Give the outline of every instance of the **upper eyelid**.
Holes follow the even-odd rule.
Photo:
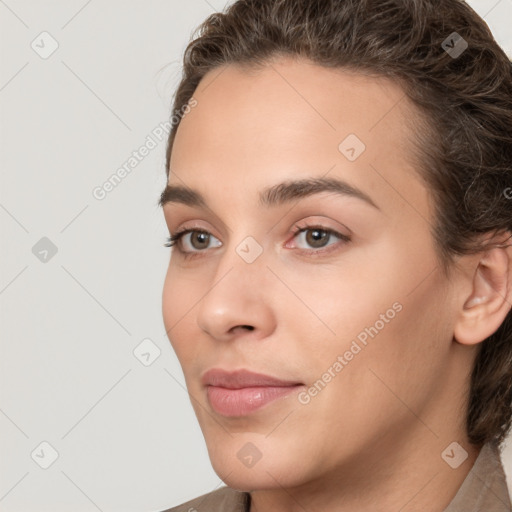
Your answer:
[[[298,227],[299,224],[304,223],[304,228],[308,228],[310,229],[317,227],[327,230],[334,231],[347,230],[347,236],[352,236],[352,230],[342,223],[333,219],[330,220],[336,222],[341,226],[340,228],[332,227],[325,225],[327,221],[325,215],[321,213],[315,214],[310,213],[303,219],[293,223],[293,228],[302,229]],[[188,221],[183,221],[184,227],[173,231],[169,229],[172,235],[174,234],[189,230],[198,231],[204,231],[213,234],[209,228],[194,225],[194,221],[190,221],[193,226],[188,226]],[[312,220],[308,217],[321,217],[325,220]],[[273,226],[267,233],[275,228],[277,224],[279,224],[285,219],[281,219],[278,223]],[[228,232],[232,232],[232,229],[228,228]],[[224,229],[224,224],[222,224],[222,225]]]

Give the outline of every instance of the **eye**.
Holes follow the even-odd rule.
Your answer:
[[[167,247],[171,247],[176,245],[179,252],[185,255],[189,255],[190,253],[201,252],[208,247],[211,238],[218,240],[210,233],[204,230],[188,229],[179,231],[173,235],[168,237],[167,241],[164,245]],[[186,235],[190,234],[193,236],[188,239],[188,243],[192,246],[192,250],[183,250],[183,246],[187,239]],[[217,246],[221,245],[220,240]]]
[[[322,249],[334,244],[326,243],[335,238],[336,238],[344,242],[348,242],[352,239],[347,235],[345,235],[329,228],[318,225],[307,225],[301,228],[299,226],[294,232],[294,236],[293,238],[303,242],[308,246],[317,249]],[[308,252],[318,253],[324,251],[306,251]]]

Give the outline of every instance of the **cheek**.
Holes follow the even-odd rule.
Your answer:
[[[394,274],[381,262],[380,268],[374,258],[365,260],[357,254],[348,255],[339,264],[311,266],[303,270],[299,267],[289,267],[279,272],[293,294],[283,295],[280,312],[300,326],[301,332],[309,332],[308,346],[312,353],[326,349],[332,350],[333,346],[340,350],[349,345],[351,340],[359,336],[364,341],[366,329],[376,325],[379,332],[399,315],[392,305],[400,301],[401,295],[399,290],[400,286],[390,277]],[[383,314],[385,323],[380,319]]]
[[[357,409],[359,404],[373,404],[380,410],[383,404],[400,403],[392,393],[399,393],[402,398],[418,404],[426,399],[428,392],[434,388],[445,363],[450,343],[449,320],[449,308],[443,298],[448,296],[444,281],[437,272],[424,279],[435,265],[434,260],[425,257],[421,260],[403,259],[396,249],[388,251],[392,258],[370,259],[361,254],[354,261],[346,259],[338,271],[320,267],[305,279],[293,281],[292,272],[288,276],[298,296],[306,298],[310,311],[296,309],[295,316],[300,319],[301,339],[310,364],[307,373],[310,385],[319,379],[337,381],[325,396],[326,401],[343,399],[353,409]],[[333,374],[343,376],[330,379],[329,372]],[[361,409],[361,417],[366,413]]]
[[[414,411],[421,411],[437,392],[449,358],[450,338],[448,314],[443,310],[443,304],[438,297],[440,288],[434,282],[431,286],[408,295],[392,294],[391,299],[399,299],[393,304],[400,305],[393,314],[389,314],[391,310],[382,311],[385,317],[380,323],[374,316],[354,338],[362,349],[346,367],[346,388],[339,388],[340,394],[349,392],[351,396],[344,396],[348,400],[353,400],[353,405],[361,418],[368,414],[368,408],[384,420],[390,422],[395,418],[409,418],[409,413],[407,407]],[[366,344],[358,343],[362,333]]]
[[[354,336],[341,337],[333,343],[328,343],[310,353],[311,368],[308,383],[312,392],[308,404],[304,406],[305,421],[312,421],[311,428],[317,431],[318,436],[325,438],[350,440],[353,446],[380,438],[385,433],[401,432],[413,426],[417,419],[411,410],[420,415],[433,396],[438,385],[442,362],[434,348],[429,325],[418,316],[421,310],[415,303],[403,301],[402,307],[384,327],[369,315],[367,322],[360,318],[367,325]],[[336,459],[340,452],[325,455]],[[353,449],[340,446],[340,451]],[[352,332],[358,331],[359,327],[352,327]],[[419,322],[414,321],[415,314]]]

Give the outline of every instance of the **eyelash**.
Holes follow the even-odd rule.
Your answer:
[[[166,238],[165,247],[171,247],[176,246],[178,250],[183,256],[185,258],[190,258],[199,256],[206,251],[202,250],[189,252],[183,251],[179,248],[179,240],[188,233],[201,233],[210,235],[209,231],[198,229],[186,228]],[[293,238],[294,238],[301,233],[312,230],[318,230],[324,232],[329,235],[333,235],[346,243],[351,242],[351,237],[340,233],[334,230],[317,225],[307,225],[303,227],[295,229],[293,233]],[[322,249],[318,250],[306,251],[310,254],[314,253],[315,255],[319,253],[330,252],[330,249]]]

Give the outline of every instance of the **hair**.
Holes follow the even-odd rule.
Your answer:
[[[431,229],[440,266],[447,277],[457,256],[478,253],[492,246],[482,235],[496,236],[512,232],[512,196],[512,162],[512,62],[496,42],[484,21],[463,0],[237,0],[222,13],[213,13],[199,26],[184,54],[183,75],[175,94],[173,108],[176,112],[190,101],[199,83],[208,72],[225,65],[237,65],[247,68],[263,66],[279,56],[302,58],[326,67],[339,68],[391,79],[400,85],[418,114],[415,118],[414,149],[417,159],[417,170],[434,198],[434,224]],[[475,358],[467,400],[466,430],[470,442],[478,447],[489,441],[500,446],[510,429],[512,413],[512,311],[497,330],[480,344]],[[459,56],[446,50],[446,39],[454,48],[453,31],[463,38],[468,46]],[[169,176],[172,147],[180,122],[172,126],[168,139],[166,158],[166,172]]]

